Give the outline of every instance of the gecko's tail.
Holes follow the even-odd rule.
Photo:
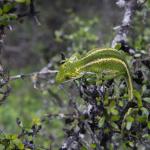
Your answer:
[[[131,74],[128,68],[129,67],[126,68],[127,74],[127,82],[128,90],[129,100],[131,101],[133,98],[133,86]]]
[[[131,101],[133,98],[133,86],[131,76],[128,76],[128,90],[129,100]]]
[[[128,96],[130,102],[133,98],[133,84],[131,75],[129,67],[127,63],[123,62],[121,62],[123,65],[126,71],[126,76],[127,74],[126,78],[128,91]]]

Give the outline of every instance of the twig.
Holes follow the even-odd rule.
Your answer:
[[[50,119],[54,118],[57,119],[55,118],[60,119],[68,119],[70,117],[73,119],[79,119],[79,117],[74,114],[70,113],[67,114],[61,113],[54,114],[53,112],[53,114],[49,113],[50,114],[45,114],[42,119],[43,122],[45,119],[45,118],[49,118]]]
[[[59,95],[49,88],[48,90],[47,90],[50,95],[55,99],[57,104],[59,104],[60,107],[63,107],[64,106],[63,101]]]
[[[28,78],[32,77],[36,75],[36,76],[41,75],[43,75],[54,74],[58,72],[57,70],[46,70],[48,71],[40,72],[35,72],[27,74],[21,74],[13,76],[10,76],[9,80],[11,81],[14,80],[21,79]]]
[[[96,145],[96,150],[100,150],[101,148],[100,147],[100,143],[98,139],[96,134],[92,132],[94,131],[91,130],[91,128],[87,122],[85,120],[84,124],[87,130],[87,132],[89,132],[90,137],[91,135],[91,140],[92,138]]]

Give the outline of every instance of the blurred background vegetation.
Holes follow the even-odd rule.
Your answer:
[[[123,12],[124,11],[115,5],[116,0],[43,0],[45,1],[36,0],[36,10],[39,11],[38,15],[41,25],[38,25],[33,18],[29,16],[24,18],[22,21],[12,24],[12,31],[7,30],[5,39],[4,48],[2,55],[2,59],[3,65],[7,67],[11,75],[27,73],[38,71],[49,63],[50,65],[50,69],[58,69],[61,59],[61,53],[64,53],[67,58],[76,52],[85,53],[92,48],[101,47],[110,47],[115,34],[113,28],[121,23]],[[16,124],[16,119],[19,118],[26,128],[30,128],[34,120],[37,120],[47,114],[63,112],[64,113],[68,113],[68,101],[73,97],[79,104],[84,103],[80,97],[75,86],[71,84],[66,84],[62,86],[56,86],[52,81],[46,89],[34,89],[30,79],[23,79],[10,82],[12,89],[11,93],[5,102],[0,108],[0,129],[6,133],[16,133],[20,130]],[[147,3],[144,8],[136,14],[130,35],[129,43],[140,52],[142,50],[148,52],[150,49],[150,20],[148,19],[150,16],[150,8]],[[47,119],[45,123],[44,123],[38,137],[36,138],[36,142],[46,147],[50,147],[49,144],[54,149],[58,149],[63,142],[64,138],[64,121],[57,119]],[[25,6],[24,9],[28,9]]]

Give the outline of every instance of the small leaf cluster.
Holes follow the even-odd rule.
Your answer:
[[[37,134],[38,134],[41,129],[42,125],[41,127],[41,122],[39,118],[34,118],[32,122],[32,124],[30,128],[25,127],[22,122],[21,122],[19,118],[17,118],[17,124],[20,129],[20,133],[16,134],[11,134],[1,133],[0,136],[0,145],[4,147],[2,148],[9,150],[9,149],[12,150],[12,149],[17,150],[31,150],[36,148],[35,142],[35,138]]]
[[[19,15],[18,8],[22,5],[28,5],[30,4],[30,0],[13,0],[15,1],[7,0],[6,1],[4,0],[2,1],[0,1],[0,25],[1,27],[5,26],[9,26],[12,22],[13,21],[17,20],[18,19],[20,18],[18,17]]]

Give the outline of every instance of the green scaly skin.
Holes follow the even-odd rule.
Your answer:
[[[125,80],[126,79],[128,87],[128,91],[129,99],[130,101],[133,97],[133,88],[132,81],[131,77],[130,70],[126,61],[124,57],[124,53],[115,49],[109,48],[105,48],[107,49],[98,49],[89,51],[87,54],[79,58],[78,56],[74,55],[67,60],[63,65],[61,65],[58,73],[56,77],[56,82],[61,83],[68,80],[75,79],[82,77],[84,74],[93,73],[99,76],[103,75],[105,78],[103,79],[112,79],[116,77],[117,76],[124,76]]]

